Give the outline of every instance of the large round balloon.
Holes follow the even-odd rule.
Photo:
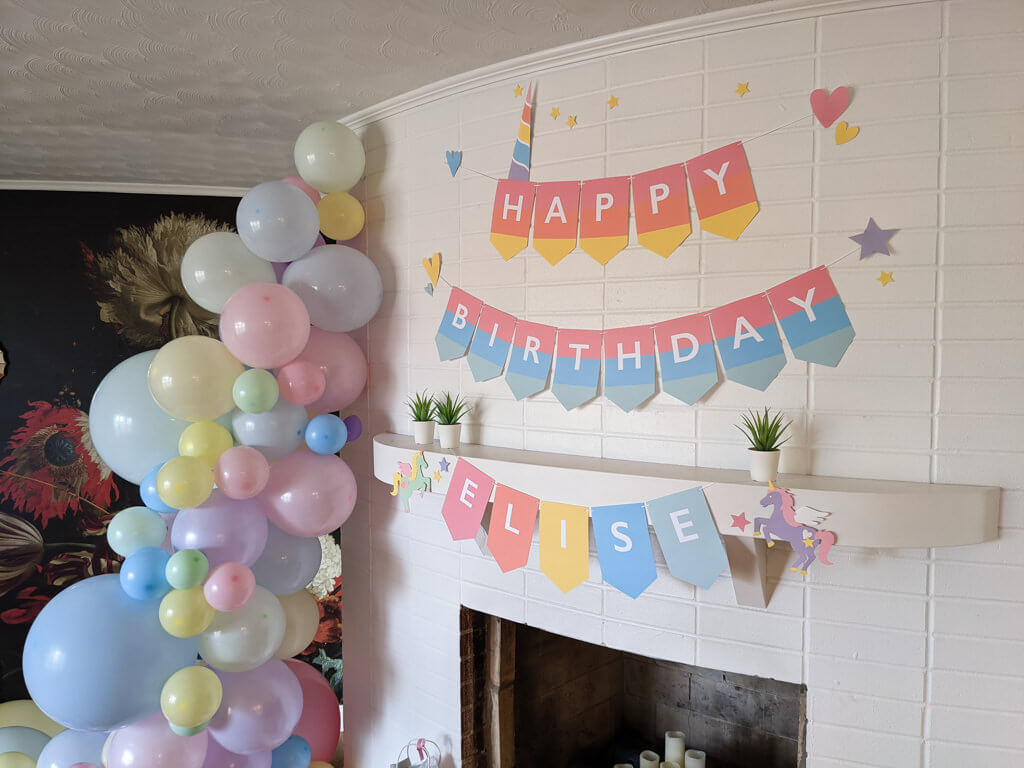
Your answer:
[[[179,436],[189,422],[174,417],[159,407],[150,392],[147,377],[151,362],[157,356],[157,351],[146,351],[133,356],[115,366],[103,379],[93,395],[89,411],[89,431],[94,447],[104,462],[118,475],[137,485],[155,466],[176,455]]]
[[[347,332],[363,326],[376,314],[384,297],[381,276],[375,265],[362,253],[351,247],[334,244],[315,248],[307,255],[289,265],[282,278],[282,283],[296,293],[308,309],[311,324],[321,329],[334,332]]]
[[[113,733],[107,752],[106,768],[202,768],[210,735],[205,732],[186,737],[175,734],[160,712]]]
[[[310,537],[328,533],[340,527],[349,518],[356,500],[356,482],[352,471],[342,459],[334,455],[319,455],[314,453],[296,452],[277,461],[271,468],[270,478],[262,497],[266,501],[268,517],[273,524],[292,535]]]
[[[64,726],[45,715],[31,699],[22,699],[4,702],[0,702],[0,724],[7,726],[22,726],[41,731],[52,737],[65,730]]]
[[[187,249],[181,262],[181,277],[186,292],[200,306],[214,313],[220,313],[226,301],[239,287],[254,282],[275,282],[276,278],[271,264],[252,253],[237,234],[226,232],[213,232],[198,238]]]
[[[297,655],[307,648],[314,638],[319,626],[320,618],[319,605],[314,595],[306,589],[302,589],[293,594],[280,596],[279,600],[285,615],[285,631],[283,640],[274,655],[281,659],[287,659]]]
[[[38,758],[38,768],[70,768],[77,763],[91,763],[97,766],[102,765],[101,755],[103,746],[109,735],[104,732],[78,731],[68,729],[63,731],[49,741],[43,749]]]
[[[281,745],[291,735],[302,711],[302,688],[292,671],[280,660],[272,659],[261,666],[244,672],[217,672],[223,684],[223,698],[221,707],[210,723],[209,730],[214,739],[231,752],[246,754],[270,751]]]
[[[224,563],[236,562],[251,566],[262,553],[267,537],[266,505],[259,498],[240,500],[230,499],[218,488],[212,493],[207,501],[195,508],[180,510],[172,527],[172,544],[176,550],[190,549],[199,550],[206,556],[211,570]]]
[[[313,579],[319,569],[322,557],[322,550],[318,537],[297,537],[283,531],[271,523],[268,527],[267,541],[263,553],[251,567],[257,583],[277,595],[288,595],[306,587]]]
[[[150,365],[148,374],[149,390],[159,406],[174,417],[192,422],[214,420],[232,410],[234,406],[232,388],[236,379],[244,370],[243,366],[220,341],[204,336],[186,336],[169,341],[157,352]],[[150,467],[161,459],[164,455],[149,462]]]
[[[307,406],[312,413],[332,412],[346,408],[356,400],[365,387],[368,373],[367,361],[361,349],[347,334],[328,332],[313,326],[306,346],[296,359],[312,362],[320,367],[325,376],[326,388],[322,397]]]
[[[329,121],[320,121],[307,126],[300,134],[296,141],[293,154],[294,163],[300,176],[315,189],[323,193],[344,192],[352,188],[362,177],[365,166],[365,152],[360,139],[352,130],[340,123]]]
[[[239,203],[236,214],[236,223],[239,236],[247,248],[261,258],[271,262],[285,262],[292,261],[306,254],[313,246],[319,234],[319,218],[315,204],[303,191],[283,181],[261,183],[249,190]]]
[[[33,728],[13,725],[0,727],[0,754],[11,752],[18,752],[35,759],[40,755],[44,747],[50,740],[50,735]]]
[[[331,687],[318,670],[306,663],[298,660],[289,660],[284,662],[295,675],[299,682],[303,693],[302,713],[293,733],[302,737],[310,744],[313,760],[331,761],[337,748],[341,727],[338,699]]]
[[[301,352],[308,340],[310,323],[309,315],[303,301],[289,288],[274,282],[260,282],[241,287],[224,303],[219,326],[221,339],[231,353],[245,364],[255,368],[275,368],[285,365]]]
[[[287,402],[282,398],[269,410],[262,413],[249,413],[242,411],[236,411],[232,420],[234,433],[240,443],[258,450],[269,460],[277,459],[293,452],[302,445],[308,416],[305,407]]]
[[[194,662],[197,644],[192,640],[174,638],[165,632],[158,619],[158,600],[135,600],[124,593],[117,574],[105,574],[83,580],[62,591],[46,604],[30,628],[23,653],[23,673],[30,696],[49,717],[75,730],[107,731],[127,725],[157,710],[162,686],[175,671]]]
[[[272,755],[271,751],[266,751],[243,755],[228,751],[217,742],[215,738],[211,738],[209,742],[206,759],[202,768],[272,768]]]
[[[240,672],[254,669],[273,657],[284,637],[286,620],[283,609],[277,597],[264,588],[257,586],[248,602],[238,610],[227,613],[218,613],[207,629],[199,635],[197,643],[199,651],[205,662],[219,671]]]

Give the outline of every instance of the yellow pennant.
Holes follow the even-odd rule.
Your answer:
[[[539,524],[540,568],[562,592],[567,593],[588,579],[589,573],[589,509],[585,507],[542,501],[540,505]]]

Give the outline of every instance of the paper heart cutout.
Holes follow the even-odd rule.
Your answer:
[[[462,151],[449,150],[445,152],[445,158],[452,176],[453,178],[455,176],[461,165],[462,157]]]
[[[850,95],[847,87],[843,86],[836,88],[830,95],[825,89],[818,89],[813,91],[810,96],[810,102],[813,113],[823,127],[830,127],[843,113],[849,105]]]
[[[433,296],[434,292],[434,287],[432,284],[428,283],[424,288],[425,292],[430,296]]]
[[[841,121],[836,125],[835,134],[835,139],[836,145],[842,145],[854,139],[859,133],[859,126],[851,126],[845,121]]]
[[[436,287],[438,282],[441,268],[441,253],[434,253],[430,259],[424,258],[422,261],[424,268],[431,282],[431,287]]]

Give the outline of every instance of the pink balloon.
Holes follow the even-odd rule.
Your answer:
[[[211,738],[203,768],[272,768],[272,752],[260,752],[247,755],[240,755],[230,752],[220,745],[216,740]]]
[[[203,589],[207,601],[216,611],[228,612],[235,611],[247,604],[254,592],[256,584],[253,572],[246,566],[239,563],[229,562],[216,567],[209,575]]]
[[[302,352],[308,341],[310,326],[308,312],[300,298],[287,287],[274,283],[250,283],[237,289],[229,298],[222,309],[219,326],[221,339],[230,352],[240,361],[252,367],[276,368],[289,362]]]
[[[302,713],[293,733],[305,739],[311,747],[313,760],[330,762],[336,751],[341,729],[340,714],[337,697],[325,678],[311,665],[295,659],[291,659],[284,662],[295,675],[299,682],[303,693],[303,704]]]
[[[304,406],[312,403],[322,397],[326,389],[326,381],[325,374],[317,364],[305,360],[296,360],[280,368],[277,375],[280,396],[291,403]]]
[[[94,763],[79,762],[69,766],[69,768],[97,768]]]
[[[187,737],[179,736],[172,731],[162,713],[157,713],[114,732],[109,744],[106,763],[108,768],[137,768],[141,765],[151,768],[202,768],[206,754],[209,736],[206,731]]]
[[[282,179],[282,181],[298,188],[304,192],[316,206],[321,198],[321,193],[315,189],[299,176],[290,176]]]
[[[310,452],[294,452],[276,462],[271,468],[271,476],[263,495],[268,517],[272,523],[282,530],[295,536],[312,537],[325,534],[338,528],[348,519],[354,507],[357,491],[355,477],[345,462],[336,455],[321,455]]]
[[[358,345],[346,333],[330,332],[312,326],[307,344],[295,360],[308,361],[320,366],[326,381],[326,390],[320,398],[308,406],[313,413],[333,412],[345,408],[355,401],[366,385],[368,369],[366,359]]]
[[[215,482],[225,496],[235,500],[249,499],[259,494],[264,488],[269,478],[270,469],[268,461],[260,451],[248,446],[236,446],[222,453],[218,459],[215,468]]]
[[[302,712],[302,688],[292,671],[281,660],[271,659],[256,669],[236,673],[217,671],[223,687],[222,703],[208,728],[212,737],[223,747],[231,752],[244,755],[270,751],[281,745],[291,734]]]

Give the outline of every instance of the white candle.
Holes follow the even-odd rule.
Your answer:
[[[616,763],[618,764],[614,764],[613,768],[633,768],[632,764],[630,763]]]
[[[660,768],[681,768],[678,762],[674,761],[663,761]]]
[[[706,753],[702,751],[693,749],[685,751],[685,757],[684,768],[705,768]]]
[[[650,750],[645,750],[639,754],[639,768],[659,768],[660,758],[658,754]]]
[[[680,731],[667,731],[665,734],[665,762],[675,762],[681,766],[684,760],[685,746],[685,734]]]

